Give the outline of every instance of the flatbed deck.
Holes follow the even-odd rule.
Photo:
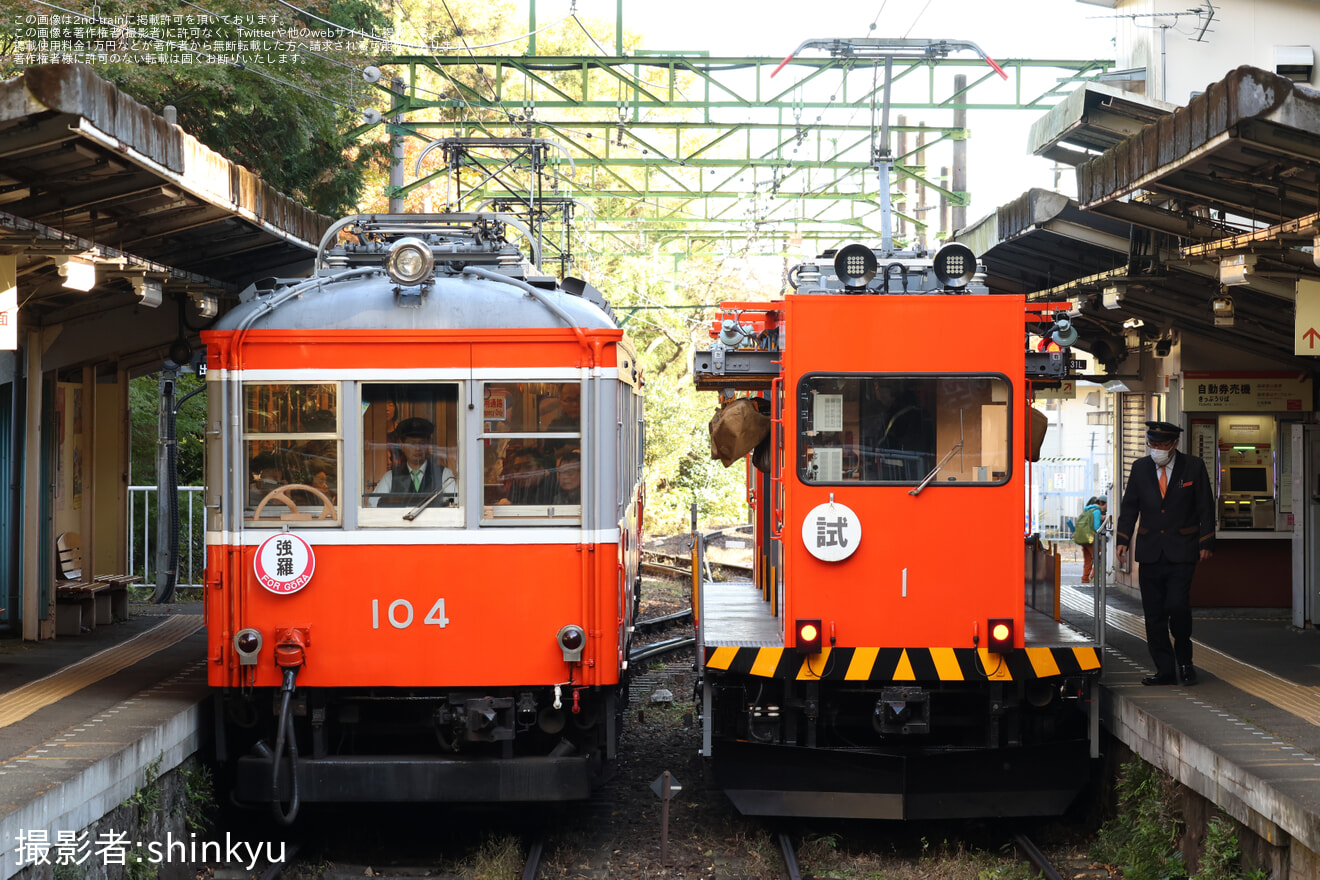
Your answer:
[[[706,647],[784,648],[782,620],[771,614],[770,605],[752,581],[707,581],[702,584],[701,641]],[[1064,622],[1055,621],[1050,615],[1028,608],[1025,615],[1025,647],[1080,647],[1094,644],[1093,639]]]

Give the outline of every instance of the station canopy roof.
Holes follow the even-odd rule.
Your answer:
[[[99,77],[87,65],[38,65],[0,84],[0,252],[17,253],[20,296],[25,321],[56,322],[68,315],[131,304],[148,280],[193,294],[232,295],[251,281],[274,274],[295,274],[306,270],[329,220],[270,187],[250,171],[225,159]],[[89,294],[65,286],[69,260],[95,263],[96,285]]]
[[[1072,299],[1081,305],[1079,348],[1117,359],[1122,353],[1124,323],[1140,318],[1146,342],[1173,329],[1311,368],[1314,362],[1294,356],[1294,304],[1298,279],[1320,280],[1312,250],[1320,222],[1320,92],[1255,67],[1239,67],[1178,109],[1103,86],[1088,85],[1037,123],[1031,134],[1034,151],[1077,164],[1078,200],[1035,189],[957,234],[985,259],[993,291],[1026,293],[1033,299]],[[1230,297],[1235,313],[1231,327],[1216,322],[1213,300]]]

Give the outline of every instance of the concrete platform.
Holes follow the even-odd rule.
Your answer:
[[[1102,685],[1102,724],[1132,751],[1231,815],[1270,845],[1275,880],[1320,877],[1320,665],[1320,629],[1296,630],[1287,612],[1279,609],[1202,609],[1194,612],[1193,636],[1198,682],[1190,686],[1143,686],[1140,679],[1154,671],[1145,644],[1144,623],[1139,600],[1110,591],[1107,647]],[[1063,567],[1065,602],[1089,602],[1089,585],[1080,585],[1080,565]]]
[[[1199,683],[1190,687],[1144,687],[1139,680],[1150,671],[1138,601],[1111,591],[1102,703],[1103,723],[1128,747],[1243,823],[1273,848],[1277,880],[1320,877],[1320,630],[1295,630],[1282,610],[1200,610],[1195,613],[1194,634]],[[75,832],[93,825],[143,785],[149,765],[162,774],[196,751],[206,687],[204,634],[198,609],[177,608],[71,638],[33,644],[0,641],[0,846],[4,847],[0,880],[14,876],[22,867],[13,856],[20,834],[44,830],[53,843],[59,831]],[[1091,586],[1079,584],[1080,565],[1064,565],[1064,611],[1089,616]],[[726,613],[736,613],[750,588],[730,595]],[[763,639],[759,618],[744,636]]]
[[[61,832],[79,833],[111,812],[145,784],[148,771],[163,775],[197,751],[202,707],[206,697],[205,642],[199,609],[177,608],[175,614],[158,609],[79,637],[35,643],[0,642],[0,821],[0,880],[6,880],[25,868],[16,854],[20,841],[42,831],[53,846]]]

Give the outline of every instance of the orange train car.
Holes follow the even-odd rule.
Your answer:
[[[972,251],[954,243],[934,254],[885,255],[854,243],[793,269],[794,291],[771,303],[725,303],[709,350],[696,353],[697,386],[720,392],[723,403],[713,432],[725,460],[750,452],[749,489],[756,527],[754,579],[747,583],[701,583],[697,600],[703,752],[712,761],[714,777],[743,813],[903,819],[1062,813],[1086,781],[1099,730],[1095,701],[1103,626],[1070,627],[1055,614],[1053,568],[1046,583],[1032,583],[1025,561],[1035,550],[1029,535],[1024,549],[1032,385],[1067,376],[1068,351],[1028,352],[1031,329],[1067,343],[1076,337],[1061,306],[988,293]]]
[[[281,821],[292,821],[301,803],[347,801],[518,802],[585,798],[615,760],[640,564],[642,399],[636,356],[599,291],[580,280],[539,277],[507,237],[519,221],[496,214],[359,216],[340,221],[325,235],[312,279],[258,284],[203,337],[207,347],[208,451],[206,600],[209,680],[219,699],[219,748],[236,801],[270,805]]]

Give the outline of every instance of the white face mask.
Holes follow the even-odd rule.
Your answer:
[[[1173,450],[1162,450],[1153,448],[1148,446],[1148,453],[1157,467],[1164,467],[1169,463],[1172,457]]]

